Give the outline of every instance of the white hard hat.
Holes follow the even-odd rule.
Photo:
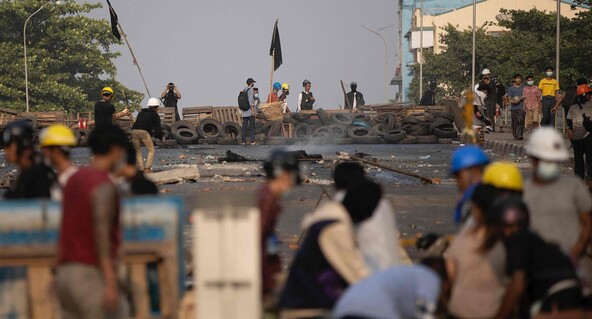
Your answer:
[[[486,75],[491,74],[490,70],[489,69],[485,69],[482,71],[482,75]]]
[[[543,127],[534,131],[530,137],[526,145],[526,153],[530,156],[546,161],[557,162],[564,161],[569,158],[568,150],[562,137],[554,128],[548,127]]]
[[[160,106],[160,103],[158,99],[153,97],[149,99],[147,104],[146,107],[147,108],[149,107]]]

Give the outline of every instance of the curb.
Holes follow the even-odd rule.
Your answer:
[[[502,141],[488,140],[486,139],[482,148],[491,150],[495,153],[503,155],[508,155],[513,154],[517,157],[521,157],[526,155],[525,147],[521,145],[511,143]]]

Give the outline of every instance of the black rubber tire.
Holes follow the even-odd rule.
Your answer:
[[[433,134],[439,138],[456,138],[458,137],[458,133],[456,129],[452,127],[442,127],[440,128],[435,128]]]
[[[174,139],[171,132],[167,130],[163,130],[162,133],[163,131],[163,138],[166,140],[172,140]]]
[[[372,127],[373,133],[373,135],[378,136],[384,136],[386,133],[383,129],[381,124],[377,124]]]
[[[429,129],[427,126],[418,124],[411,127],[407,130],[407,134],[411,136],[417,136],[428,135],[429,133]]]
[[[88,129],[79,129],[78,132],[79,140],[78,145],[82,147],[84,147],[88,146],[88,138],[90,135],[90,130]]]
[[[171,125],[166,124],[162,123],[161,124],[161,130],[171,131]]]
[[[397,144],[415,144],[417,140],[417,137],[413,136],[407,136],[407,137],[399,141]]]
[[[332,137],[337,138],[343,138],[347,136],[347,127],[341,124],[334,123],[328,126],[330,128]]]
[[[407,134],[405,130],[399,130],[401,129],[397,130],[392,130],[387,133],[386,134],[383,138],[384,138],[385,142],[390,143],[396,143],[407,137]]]
[[[440,118],[444,118],[449,120],[450,122],[454,122],[455,118],[453,114],[446,112],[436,112],[432,114],[432,115],[434,119]]]
[[[239,143],[237,138],[227,137],[221,137],[217,139],[217,144],[220,145],[238,145]]]
[[[177,130],[181,128],[185,128],[195,130],[195,126],[194,122],[186,120],[179,120],[181,121],[176,121],[171,125],[170,130],[173,135],[177,132]]]
[[[419,144],[438,144],[438,137],[434,136],[435,135],[425,135],[423,136],[417,136],[416,139],[416,143]]]
[[[311,126],[305,123],[300,123],[294,127],[294,137],[300,139],[304,139],[309,138],[312,134],[313,130]]]
[[[297,120],[292,117],[291,115],[287,114],[283,116],[283,118],[282,122],[285,123],[292,124],[296,125],[300,123],[301,122]]]
[[[362,113],[352,113],[353,115],[353,120],[356,120],[365,122],[369,122],[371,120],[369,115]]]
[[[264,124],[263,131],[264,133],[267,137],[280,136],[282,135],[282,128],[283,124],[282,122],[278,120],[279,121],[266,122],[268,123]]]
[[[352,114],[348,113],[336,113],[332,115],[332,121],[338,124],[341,124],[346,126],[346,127],[351,125],[353,121],[353,117]]]
[[[317,109],[316,112],[317,115],[321,121],[323,125],[330,125],[331,123],[331,121],[329,117],[325,111],[321,108],[319,109]]]
[[[421,123],[430,122],[433,118],[434,117],[430,114],[425,112],[421,113],[419,113],[410,115],[410,116],[415,118]]]
[[[380,116],[379,119],[381,123],[383,130],[387,132],[392,130],[395,129],[396,125],[396,118],[393,114],[389,113],[385,113]]]
[[[241,135],[241,127],[238,123],[229,121],[221,124],[221,126],[220,137],[229,138],[239,138]]]
[[[220,122],[216,120],[212,119],[204,119],[200,121],[199,122],[197,126],[197,132],[200,137],[205,138],[215,138],[219,137],[222,130]]]
[[[318,137],[324,138],[328,138],[332,136],[332,131],[330,127],[328,126],[321,126],[313,131],[313,135],[311,135],[315,138],[320,138]]]
[[[198,137],[197,133],[193,130],[188,128],[179,128],[174,134],[174,138],[177,142],[179,144],[186,144],[184,145],[196,143],[194,142],[197,141]]]
[[[299,122],[304,122],[311,119],[311,115],[310,114],[298,113],[292,113],[290,114],[293,119]]]
[[[402,122],[403,124],[407,124],[416,125],[420,123],[419,119],[413,116],[407,116]]]
[[[322,121],[319,119],[309,119],[303,122],[304,123],[305,123],[312,126],[322,126],[324,125]]]
[[[78,146],[79,146],[80,140],[80,134],[78,130],[80,129],[77,128],[73,128],[72,131],[74,133],[77,145]],[[0,135],[2,135],[2,130],[0,130]]]
[[[347,131],[347,136],[353,138],[359,137],[372,136],[372,130],[367,128],[361,127],[351,126],[353,127],[349,127]]]
[[[374,136],[358,136],[360,137],[355,137],[353,138],[354,144],[384,144],[384,139],[380,138],[382,137]]]
[[[372,125],[368,122],[362,121],[357,119],[352,122],[352,126],[363,127],[370,129],[372,128]]]
[[[453,127],[452,122],[445,118],[440,117],[442,118],[435,118],[433,122],[430,124],[429,129],[429,133],[433,135],[434,129],[438,128],[449,127]]]

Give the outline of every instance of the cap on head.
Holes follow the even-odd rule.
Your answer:
[[[562,137],[554,128],[548,127],[541,127],[533,132],[529,138],[526,145],[526,153],[530,156],[542,160],[552,162],[559,162],[567,160],[569,157],[568,150]]]
[[[256,83],[256,81],[252,78],[248,78],[246,81],[247,85],[250,85],[252,83]]]
[[[18,120],[8,124],[2,132],[2,139],[0,143],[3,148],[15,142],[19,148],[32,147],[34,138],[34,131],[30,122],[26,120]]]
[[[306,79],[304,80],[302,86],[303,84],[303,87],[309,84],[310,84],[312,83],[308,80]]]
[[[284,172],[294,172],[297,178],[297,183],[301,182],[300,181],[300,170],[298,162],[294,156],[282,149],[273,150],[268,160],[264,164],[263,168],[265,172],[268,179],[272,179],[278,177]]]
[[[60,124],[54,124],[42,130],[39,136],[40,147],[58,146],[73,147],[77,145],[77,141],[76,137],[74,133],[71,129],[64,125]]]
[[[491,73],[489,69],[485,69],[482,71],[482,75],[490,75]]]
[[[355,82],[351,82],[350,85],[350,87],[357,87],[357,83]]]
[[[515,191],[521,192],[523,189],[523,181],[522,176],[518,168],[515,164],[508,162],[496,162],[488,165],[485,169],[482,179],[482,184],[494,186],[499,189]]]
[[[105,87],[101,90],[101,93],[102,95],[107,93],[111,95],[114,95],[114,92],[112,88],[107,86]]]
[[[160,105],[160,103],[158,99],[153,97],[149,99],[147,103],[147,107],[159,107]]]
[[[452,160],[451,171],[452,175],[456,175],[462,170],[467,169],[472,167],[483,166],[487,165],[490,161],[486,154],[484,153],[482,149],[477,146],[470,145],[459,148],[455,151],[452,156]]]

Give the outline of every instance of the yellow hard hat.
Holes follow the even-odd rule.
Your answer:
[[[72,130],[64,125],[60,124],[54,124],[42,130],[39,137],[40,145],[41,147],[56,146],[65,146],[72,147],[77,145],[77,141],[75,135]]]
[[[112,88],[107,86],[105,87],[101,90],[101,94],[105,93],[106,92],[112,94],[110,95],[114,95],[114,92]]]
[[[282,90],[283,89],[289,90],[290,88],[288,83],[283,83],[281,86]]]
[[[522,176],[518,168],[515,164],[507,162],[496,162],[487,166],[485,169],[482,180],[482,183],[486,185],[490,185],[500,189],[503,189],[517,191],[523,191],[523,183]]]

